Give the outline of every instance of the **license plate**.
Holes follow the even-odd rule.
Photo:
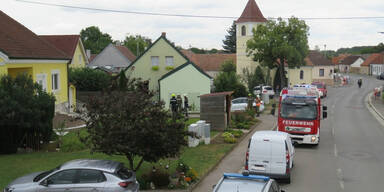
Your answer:
[[[265,171],[265,166],[263,165],[252,165],[251,170],[260,171]]]

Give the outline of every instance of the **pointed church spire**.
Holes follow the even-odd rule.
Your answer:
[[[255,1],[256,0],[249,0],[242,14],[238,20],[237,19],[236,23],[249,22],[266,22],[267,20],[263,15],[260,10]]]

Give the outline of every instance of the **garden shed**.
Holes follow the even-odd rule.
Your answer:
[[[206,122],[211,124],[211,129],[216,130],[223,130],[227,128],[230,124],[231,116],[230,108],[231,110],[231,95],[233,94],[233,90],[228,92],[221,92],[202,95],[200,97],[200,118],[201,120],[205,120]]]

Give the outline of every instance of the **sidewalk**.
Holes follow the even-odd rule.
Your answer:
[[[375,99],[373,95],[374,94],[370,94],[370,100],[369,100],[377,113],[379,113],[378,115],[382,117],[384,117],[384,102],[381,98],[381,96]]]
[[[262,122],[250,133],[222,160],[218,166],[207,175],[192,191],[199,192],[207,192],[212,191],[212,186],[216,184],[225,172],[233,172],[237,173],[243,168],[245,160],[245,154],[247,149],[248,141],[255,131],[260,130],[271,130],[274,126],[276,121],[276,117],[266,114],[262,114],[259,118]]]

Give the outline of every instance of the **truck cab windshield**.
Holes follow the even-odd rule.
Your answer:
[[[282,104],[281,113],[281,117],[285,119],[304,120],[315,120],[317,117],[317,109],[316,105],[312,104],[298,104],[300,105],[289,103],[284,103]]]

